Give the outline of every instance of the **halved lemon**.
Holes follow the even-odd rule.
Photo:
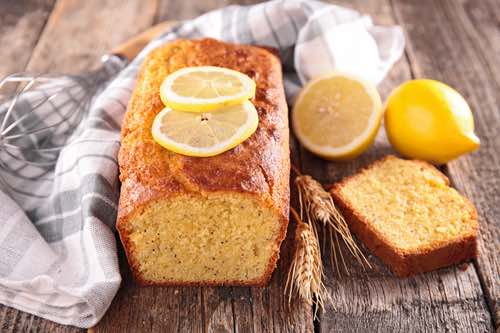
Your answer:
[[[356,157],[368,148],[373,142],[380,126],[383,111],[380,96],[375,87],[369,83],[349,74],[333,73],[313,80],[306,85],[298,97],[292,112],[292,125],[295,133],[300,142],[310,151],[324,158],[332,160],[342,160]]]
[[[255,82],[248,76],[240,72],[226,68],[210,66],[201,66],[199,67],[189,67],[178,70],[166,77],[160,88],[160,96],[164,104],[169,107],[176,110],[194,112],[202,112],[211,111],[222,107],[239,104],[254,97],[256,88]]]
[[[181,155],[205,157],[217,155],[233,148],[251,136],[257,128],[258,124],[258,115],[253,103],[246,101],[242,103],[226,107],[213,112],[195,113],[174,110],[168,107],[164,109],[155,117],[152,128],[152,134],[155,141],[165,148]]]

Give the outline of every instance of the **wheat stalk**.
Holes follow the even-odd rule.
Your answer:
[[[323,188],[321,184],[308,175],[298,175],[295,180],[299,193],[300,213],[300,217],[311,225],[316,236],[319,240],[318,231],[321,228],[323,236],[323,250],[327,242],[330,247],[332,266],[335,265],[338,273],[340,272],[337,257],[337,252],[347,273],[348,271],[346,264],[340,248],[339,236],[346,245],[351,254],[362,264],[367,264],[370,268],[371,266],[357,245],[353,237],[343,216],[337,209],[330,194]]]
[[[301,299],[310,305],[316,305],[316,312],[319,308],[324,311],[325,302],[332,302],[331,298],[323,282],[324,273],[318,239],[313,230],[310,224],[303,222],[298,213],[291,207],[291,212],[296,221],[296,227],[294,240],[295,242],[295,251],[288,275],[284,291],[288,291],[288,302],[291,303],[292,295],[297,293]]]
[[[352,255],[362,264],[371,266],[357,245],[343,216],[337,209],[330,194],[323,188],[321,184],[308,175],[302,175],[295,167],[294,169],[298,175],[295,180],[299,195],[300,215],[293,207],[290,212],[296,221],[296,229],[294,237],[295,245],[295,250],[285,286],[285,292],[288,292],[288,302],[291,303],[292,295],[296,293],[309,305],[316,305],[315,317],[318,309],[324,310],[325,302],[334,303],[323,282],[324,274],[321,254],[325,252],[325,244],[329,245],[331,265],[336,267],[338,275],[340,273],[338,255],[348,273],[347,266],[340,247],[341,239],[345,244]],[[320,230],[322,235],[322,252],[319,245]]]

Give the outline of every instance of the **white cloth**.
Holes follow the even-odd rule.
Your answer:
[[[370,18],[352,10],[315,1],[276,0],[253,6],[231,6],[205,14],[193,20],[185,22],[150,43],[130,65],[125,69],[95,98],[86,117],[70,128],[76,127],[58,158],[55,168],[37,167],[15,159],[0,148],[0,215],[0,302],[60,323],[86,327],[95,325],[104,314],[119,287],[121,279],[118,266],[114,229],[119,191],[117,156],[119,146],[119,131],[140,63],[153,48],[177,38],[197,38],[207,36],[230,42],[265,45],[279,49],[284,67],[285,87],[289,101],[303,83],[317,76],[334,70],[353,73],[376,83],[380,82],[392,65],[402,55],[404,44],[403,33],[399,27],[382,27],[373,25]],[[39,121],[46,122],[57,114],[43,107],[37,109]],[[20,99],[29,108],[33,103],[33,95],[27,94]],[[61,114],[68,110],[67,102],[55,106]],[[34,144],[39,144],[44,137],[34,136]],[[66,137],[60,138],[54,137],[55,141],[66,141]],[[0,106],[0,119],[3,114]]]

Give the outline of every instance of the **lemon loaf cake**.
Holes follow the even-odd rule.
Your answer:
[[[432,270],[470,259],[476,255],[476,242],[478,226],[476,211],[472,204],[449,185],[447,177],[430,164],[420,161],[402,159],[392,156],[380,160],[353,176],[347,178],[332,187],[331,194],[343,213],[351,228],[358,238],[397,275],[402,277]]]
[[[267,283],[276,265],[280,246],[287,230],[289,206],[289,174],[290,170],[288,116],[282,80],[281,64],[277,56],[266,49],[254,46],[228,44],[211,39],[196,40],[178,40],[153,50],[142,65],[127,111],[122,128],[119,158],[121,189],[117,226],[130,266],[137,281],[142,284],[185,285],[263,285]],[[154,118],[164,107],[159,95],[160,85],[167,75],[183,67],[207,65],[229,68],[246,74],[256,82],[256,94],[253,101],[259,116],[259,127],[251,137],[231,150],[213,157],[188,157],[171,152],[163,148],[152,139],[151,128]]]

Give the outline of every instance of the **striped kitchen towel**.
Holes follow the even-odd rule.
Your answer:
[[[149,51],[165,42],[181,38],[211,37],[230,42],[265,45],[278,48],[283,61],[287,96],[290,100],[304,82],[320,74],[333,70],[350,72],[377,83],[381,81],[395,61],[401,56],[405,44],[401,28],[374,26],[369,17],[352,10],[316,1],[288,0],[276,0],[253,6],[231,6],[211,12],[181,24],[152,42],[95,97],[86,115],[77,121],[64,115],[71,110],[72,93],[36,109],[37,120],[43,123],[59,119],[68,122],[66,130],[54,134],[49,138],[37,134],[28,138],[0,138],[0,257],[0,303],[17,308],[60,323],[83,327],[95,325],[105,313],[118,289],[121,281],[118,265],[114,229],[119,193],[117,154],[119,147],[119,131],[139,66]],[[6,148],[2,142],[12,140],[30,140],[34,146],[44,145],[49,140],[67,143],[59,154],[55,168],[27,163],[14,152]],[[27,93],[18,101],[14,116],[20,117],[36,103],[36,96]],[[5,111],[5,105],[0,107],[0,121]]]

